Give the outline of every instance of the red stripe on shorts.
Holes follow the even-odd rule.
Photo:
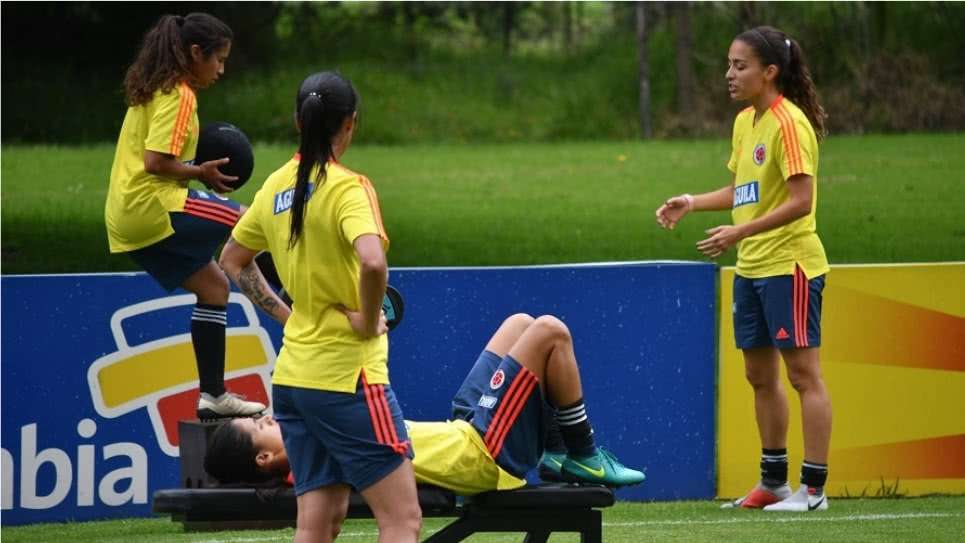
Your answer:
[[[535,374],[523,366],[511,383],[507,392],[503,398],[498,409],[491,422],[484,439],[486,446],[493,458],[497,456],[508,432],[529,396],[536,382]]]

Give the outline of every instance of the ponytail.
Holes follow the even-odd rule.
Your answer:
[[[304,231],[306,205],[314,190],[324,182],[327,171],[327,163],[334,158],[332,141],[342,127],[345,119],[355,113],[359,97],[350,82],[334,72],[320,72],[310,76],[303,81],[296,99],[296,115],[300,132],[299,153],[300,157],[297,171],[292,203],[289,242],[289,249],[294,248]],[[311,173],[318,167],[313,180]],[[310,181],[314,181],[314,186],[310,185]]]
[[[778,79],[779,87],[788,98],[803,111],[811,123],[819,140],[826,136],[827,132],[824,120],[828,117],[819,101],[816,89],[811,76],[803,51],[795,40],[788,38],[789,60],[786,70],[782,70]]]
[[[804,112],[811,124],[819,141],[827,134],[825,122],[827,115],[819,101],[816,89],[802,49],[797,42],[778,29],[768,26],[760,26],[742,33],[734,38],[750,45],[764,66],[775,65],[779,68],[777,86],[780,92]]]
[[[233,33],[225,23],[207,13],[192,13],[186,16],[164,15],[146,34],[134,61],[126,72],[123,85],[127,103],[131,106],[141,105],[151,100],[155,91],[159,89],[167,93],[179,82],[190,75],[191,60],[190,47],[197,44],[206,58],[232,41]]]

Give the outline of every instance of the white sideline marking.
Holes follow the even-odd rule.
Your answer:
[[[923,518],[936,518],[959,517],[965,516],[965,514],[953,513],[907,513],[903,514],[872,514],[829,517],[822,514],[815,515],[768,517],[748,519],[742,518],[710,520],[680,520],[625,522],[604,522],[602,526],[617,527],[659,525],[684,525],[705,524],[709,525],[724,524],[755,523],[780,523],[803,522],[843,522],[889,520]],[[782,513],[770,513],[779,516]]]
[[[630,527],[660,525],[693,525],[697,524],[708,525],[752,523],[830,522],[846,522],[930,518],[964,517],[963,513],[906,513],[904,514],[872,514],[829,517],[822,514],[815,515],[768,517],[749,519],[740,518],[732,519],[704,520],[680,520],[625,522],[603,522],[603,527]],[[198,543],[256,543],[280,541],[290,541],[290,536],[278,536],[271,537],[214,539],[202,540]],[[343,532],[339,534],[339,538],[364,537],[370,537],[379,535],[377,531],[363,531],[359,532]],[[438,530],[424,530],[425,536]]]

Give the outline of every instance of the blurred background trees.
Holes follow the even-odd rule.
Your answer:
[[[737,104],[730,104],[723,79],[729,42],[741,31],[760,24],[775,25],[792,35],[805,49],[834,134],[965,129],[965,3],[840,2],[810,3],[718,2],[468,2],[292,3],[6,2],[2,4],[3,144],[22,142],[78,143],[114,140],[124,114],[120,82],[142,36],[161,14],[208,10],[231,25],[236,36],[225,79],[201,97],[201,119],[234,121],[257,140],[289,140],[295,88],[306,74],[323,69],[339,69],[354,81],[363,95],[361,139],[369,142],[566,140],[720,136],[728,134]]]

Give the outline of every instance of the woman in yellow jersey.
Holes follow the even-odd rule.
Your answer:
[[[105,217],[111,253],[126,253],[170,292],[179,286],[198,296],[191,320],[191,334],[200,381],[199,418],[215,418],[256,414],[266,407],[260,403],[246,401],[224,390],[226,309],[229,292],[228,280],[211,256],[224,241],[242,211],[241,206],[214,193],[189,189],[188,180],[196,179],[218,192],[231,191],[224,183],[236,179],[221,174],[217,167],[228,162],[226,158],[193,165],[199,130],[195,90],[210,87],[223,74],[225,62],[230,53],[233,35],[228,25],[206,13],[192,13],[186,16],[164,15],[148,32],[123,82],[128,106],[118,140],[105,209]]]
[[[507,318],[490,339],[453,399],[453,420],[437,422],[406,422],[416,454],[413,463],[416,480],[446,488],[463,495],[471,495],[485,491],[517,488],[524,485],[526,473],[536,466],[542,454],[547,415],[554,411],[567,449],[555,466],[556,473],[563,479],[603,484],[614,487],[637,484],[645,480],[642,472],[624,467],[609,453],[594,444],[593,433],[582,400],[582,387],[571,335],[564,323],[552,316],[531,317],[525,314],[516,314]],[[205,459],[206,470],[221,482],[264,483],[267,478],[285,478],[290,468],[279,428],[270,416],[256,419],[240,419],[226,423],[214,432]],[[551,406],[569,406],[557,410]]]
[[[730,45],[726,78],[731,99],[749,102],[750,106],[738,114],[734,126],[731,157],[727,167],[735,174],[732,182],[717,191],[695,195],[685,194],[668,199],[656,212],[657,223],[670,230],[689,211],[732,209],[733,225],[718,226],[707,231],[709,237],[697,243],[697,249],[713,259],[737,244],[738,258],[734,287],[734,320],[736,344],[744,354],[746,376],[754,391],[756,417],[762,445],[761,480],[749,494],[727,505],[778,511],[804,511],[828,509],[824,493],[831,428],[831,405],[819,364],[821,294],[829,267],[821,241],[816,234],[815,213],[817,193],[818,137],[824,136],[824,115],[800,45],[778,29],[761,26],[739,34]],[[781,357],[801,401],[805,447],[800,489],[793,494],[787,482],[788,401],[779,376]]]
[[[297,154],[268,178],[233,231],[219,261],[230,277],[252,301],[284,325],[283,345],[273,372],[272,399],[275,418],[280,424],[293,470],[298,511],[296,541],[333,539],[346,511],[350,487],[359,490],[378,520],[381,541],[401,542],[416,541],[422,524],[411,463],[412,451],[400,409],[388,380],[386,321],[380,310],[387,280],[386,252],[389,242],[383,227],[375,191],[369,180],[338,162],[351,143],[356,123],[358,96],[350,82],[335,72],[320,72],[305,78],[297,93],[295,120],[301,138]],[[295,301],[290,311],[267,284],[253,259],[262,249],[270,252],[283,287]]]

